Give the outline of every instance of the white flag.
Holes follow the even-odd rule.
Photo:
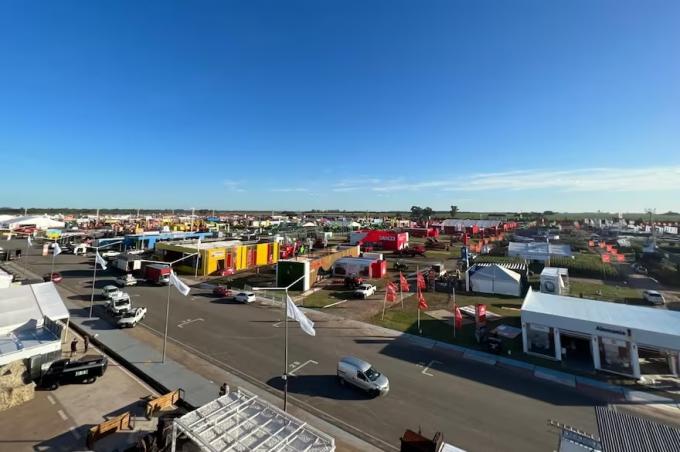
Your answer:
[[[106,270],[107,268],[106,261],[98,252],[98,250],[97,249],[95,256],[95,265],[99,264],[101,266],[102,270]]]
[[[33,243],[32,242],[30,234],[29,236],[28,234],[27,239],[28,245],[32,247]]]
[[[304,332],[315,337],[314,322],[309,319],[294,303],[288,295],[287,300],[287,317],[297,321]]]
[[[169,280],[169,283],[173,285],[177,288],[179,292],[186,296],[190,293],[190,288],[182,281],[176,276],[174,272],[171,272]]]
[[[53,246],[53,255],[56,256],[62,253],[62,252],[61,248],[60,248],[58,243],[55,242]]]

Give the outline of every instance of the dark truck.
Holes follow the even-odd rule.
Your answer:
[[[73,361],[69,359],[62,359],[53,362],[45,373],[39,378],[38,386],[52,390],[57,389],[61,384],[76,383],[94,383],[98,377],[103,376],[108,365],[108,361],[106,357],[100,356],[86,356],[77,361]]]

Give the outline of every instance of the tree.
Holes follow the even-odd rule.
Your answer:
[[[421,207],[417,206],[412,206],[410,210],[411,210],[411,220],[416,222],[420,222],[423,216],[423,210]]]
[[[458,211],[458,207],[455,205],[451,205],[450,208],[450,214],[451,218],[455,218],[456,215]]]

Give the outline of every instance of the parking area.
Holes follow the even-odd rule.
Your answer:
[[[155,419],[150,421],[145,418],[143,399],[150,395],[157,395],[154,391],[129,373],[113,360],[109,360],[108,368],[104,375],[92,384],[80,384],[64,385],[53,391],[36,389],[34,399],[5,413],[0,424],[0,450],[23,451],[63,451],[86,450],[86,438],[90,428],[113,417],[129,411],[134,419],[134,429],[115,433],[97,442],[93,450],[123,450],[135,444],[138,438],[149,431],[155,430]],[[78,351],[72,359],[79,359],[85,355],[82,338],[78,337]],[[70,343],[63,346],[63,356],[68,359]],[[100,354],[97,349],[90,345],[87,355]],[[74,336],[74,332],[69,330],[69,342]]]

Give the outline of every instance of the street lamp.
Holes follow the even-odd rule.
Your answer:
[[[93,306],[95,287],[96,280],[97,264],[97,260],[96,256],[99,254],[99,249],[122,243],[123,241],[114,242],[96,247],[91,247],[95,249],[95,256],[93,276],[91,296],[89,314],[89,319],[92,319],[93,311]]]
[[[164,332],[164,337],[162,355],[162,363],[165,363],[166,352],[168,331],[169,316],[170,304],[170,283],[168,283],[167,295],[166,308],[166,314]],[[167,264],[172,272],[172,266],[176,263],[191,257],[198,255],[198,253],[194,253],[171,262],[157,262],[160,263]]]
[[[253,287],[252,291],[273,290],[271,291],[280,290],[284,290],[286,299],[282,302],[283,310],[283,320],[285,324],[284,355],[284,372],[282,377],[284,381],[284,403],[283,407],[284,413],[287,409],[288,381],[288,315],[287,308],[288,290],[307,276],[305,274],[287,286],[285,287]]]

